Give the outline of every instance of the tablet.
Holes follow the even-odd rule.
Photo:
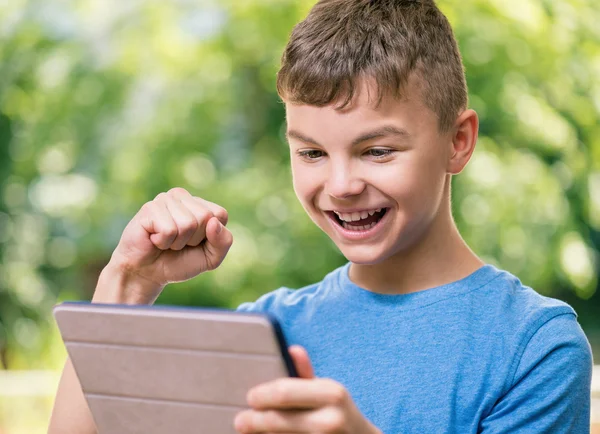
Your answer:
[[[246,394],[249,389],[261,383],[287,376],[297,376],[283,335],[276,319],[268,315],[223,310],[159,306],[108,305],[79,302],[65,302],[53,308],[55,318],[100,434],[163,434],[167,433],[188,434],[234,434],[233,421],[236,414],[247,406]]]

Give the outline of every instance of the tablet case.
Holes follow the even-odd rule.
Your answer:
[[[55,307],[54,315],[100,434],[192,434],[234,434],[233,421],[236,414],[247,406],[246,393],[251,387],[277,378],[296,375],[282,333],[275,319],[262,315],[228,311],[196,309],[93,304],[87,303],[64,303]]]

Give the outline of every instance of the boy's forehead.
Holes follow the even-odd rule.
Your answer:
[[[353,98],[345,107],[341,108],[342,100],[322,107],[285,102],[287,126],[287,130],[321,130],[325,127],[351,129],[383,122],[391,122],[402,127],[418,124],[438,118],[426,107],[421,98],[421,87],[417,79],[411,78],[404,86],[398,97],[384,94],[380,100],[377,85],[373,80],[362,79],[358,81]]]
[[[397,96],[390,95],[384,93],[380,99],[379,87],[376,81],[371,78],[358,78],[355,83],[352,98],[346,102],[348,96],[347,92],[341,91],[336,99],[329,106],[336,108],[336,110],[342,113],[347,112],[361,108],[384,111],[391,106],[399,102],[405,102],[414,97],[418,90],[414,88],[418,85],[414,82],[408,83]],[[284,100],[287,109],[289,105],[298,106],[303,104],[289,103]]]

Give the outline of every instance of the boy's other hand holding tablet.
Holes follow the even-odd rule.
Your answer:
[[[249,391],[248,402],[252,409],[241,412],[234,421],[236,429],[243,434],[280,432],[291,433],[314,433],[381,434],[359,411],[344,386],[330,379],[316,379],[307,351],[299,346],[291,346],[288,351],[294,361],[299,378],[284,378],[260,385]]]

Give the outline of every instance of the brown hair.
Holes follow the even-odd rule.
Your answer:
[[[462,60],[449,22],[432,0],[320,0],[312,9],[306,18],[295,27],[282,57],[282,65],[277,77],[277,90],[284,102],[322,106],[341,101],[340,109],[346,107],[353,99],[359,79],[373,78],[376,84],[379,104],[386,94],[399,98],[412,73],[416,72],[422,84],[422,96],[426,105],[439,117],[439,129],[444,132],[451,128],[459,112],[467,107],[467,88]]]

